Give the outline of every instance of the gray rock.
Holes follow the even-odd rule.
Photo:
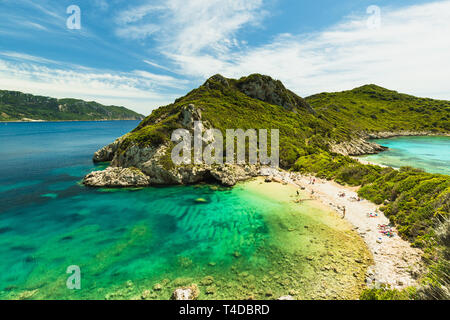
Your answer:
[[[317,113],[314,110],[305,100],[286,88],[284,86],[279,80],[275,80],[268,76],[258,75],[252,75],[238,84],[238,89],[249,97],[263,101],[272,104],[281,106],[290,111],[297,112],[298,109],[303,109],[313,114]]]
[[[87,186],[100,187],[137,187],[146,186],[150,185],[150,178],[139,170],[140,169],[132,168],[109,167],[105,170],[101,171],[96,171],[92,172],[86,176],[83,180],[83,184]]]
[[[102,148],[96,152],[94,153],[93,160],[95,162],[105,162],[112,161],[115,153],[117,151],[119,144],[118,140],[116,140],[116,141]]]
[[[173,293],[172,296],[172,300],[195,300],[198,298],[199,292],[198,286],[194,284],[188,287],[184,287],[176,289]]]
[[[347,156],[351,155],[355,156],[360,155],[371,154],[375,154],[388,149],[387,147],[384,147],[375,143],[367,141],[361,138],[355,138],[349,141],[345,141],[338,143],[332,143],[330,146],[330,151]]]
[[[183,107],[183,108],[180,115],[182,125],[187,128],[193,128],[194,122],[195,121],[200,121],[201,119],[201,110],[197,108],[192,104],[188,104],[190,105]]]

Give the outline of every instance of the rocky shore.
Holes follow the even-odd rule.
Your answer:
[[[341,154],[347,156],[357,156],[371,154],[375,154],[387,150],[388,148],[369,141],[363,138],[355,138],[350,141],[346,141],[335,143],[330,144],[330,151]]]
[[[368,133],[364,133],[364,137],[367,139],[382,139],[395,137],[406,136],[450,136],[450,133],[436,133],[428,131],[395,131],[393,132],[386,132]]]

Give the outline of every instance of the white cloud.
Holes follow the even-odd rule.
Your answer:
[[[154,62],[146,59],[144,60],[143,61],[143,62],[151,66],[161,69],[172,72],[173,73],[174,73],[171,69]]]
[[[149,24],[142,25],[136,26],[130,26],[116,30],[116,34],[121,37],[126,37],[133,40],[137,40],[144,39],[160,31],[160,27],[158,25],[149,23]]]
[[[450,1],[440,1],[431,3],[394,9],[390,8],[382,8],[380,29],[372,30],[367,27],[368,16],[351,17],[337,25],[317,33],[304,35],[283,34],[276,37],[271,43],[258,47],[247,48],[230,52],[211,51],[202,55],[196,51],[192,55],[189,50],[166,54],[179,68],[179,72],[186,75],[204,78],[216,73],[231,77],[238,77],[254,73],[261,73],[270,75],[281,80],[290,88],[302,95],[307,95],[319,92],[345,90],[368,83],[374,83],[397,90],[419,95],[450,99],[450,35]]]
[[[99,8],[104,11],[108,9],[109,7],[109,5],[107,1],[105,0],[94,0],[94,5],[98,7]]]
[[[258,23],[266,13],[262,10],[263,0],[166,0],[162,1],[152,1],[140,6],[131,8],[121,13],[116,20],[119,25],[115,32],[120,36],[135,39],[142,39],[150,37],[158,42],[160,50],[174,54],[182,53],[187,54],[197,54],[203,50],[212,50],[216,52],[225,52],[230,48],[239,46],[234,34],[246,25]],[[142,28],[153,32],[138,31]],[[155,25],[159,25],[159,30],[156,30]]]
[[[54,66],[47,66],[41,63],[47,61],[41,58],[20,54],[8,53],[12,58],[23,57],[27,62],[16,63],[5,59],[0,59],[0,88],[7,90],[18,90],[24,92],[61,98],[78,98],[86,100],[94,100],[106,104],[122,105],[146,115],[157,107],[170,103],[173,99],[171,94],[163,94],[164,87],[177,86],[182,86],[183,82],[172,77],[152,74],[144,71],[138,71],[126,73],[111,72],[80,67],[68,69],[59,68]]]
[[[134,70],[133,73],[138,76],[142,78],[153,80],[159,84],[160,86],[171,87],[176,88],[182,86],[186,86],[188,83],[188,81],[179,79],[169,76],[151,73],[147,71],[138,70]]]
[[[28,61],[41,63],[48,64],[52,64],[59,63],[59,62],[52,60],[40,57],[27,54],[10,51],[0,51],[0,56],[2,56],[16,60],[21,61]]]

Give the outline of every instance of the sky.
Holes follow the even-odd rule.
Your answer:
[[[160,106],[168,104],[205,82],[210,76],[219,73],[226,77],[237,78],[254,73],[266,74],[280,80],[291,90],[304,97],[317,93],[347,90],[366,84],[376,84],[390,89],[423,97],[450,100],[450,1],[398,0],[393,1],[373,0],[131,0],[0,0],[0,89],[13,90],[61,98],[68,97],[127,107],[145,115]]]

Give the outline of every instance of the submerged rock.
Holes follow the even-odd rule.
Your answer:
[[[162,290],[162,285],[158,283],[154,285],[153,289],[154,291],[158,291]]]
[[[19,295],[18,299],[20,300],[24,300],[31,299],[38,291],[38,289],[33,290],[24,291]]]
[[[172,296],[172,300],[195,300],[198,298],[199,294],[199,290],[197,285],[193,284],[192,286],[179,288],[175,290]]]

